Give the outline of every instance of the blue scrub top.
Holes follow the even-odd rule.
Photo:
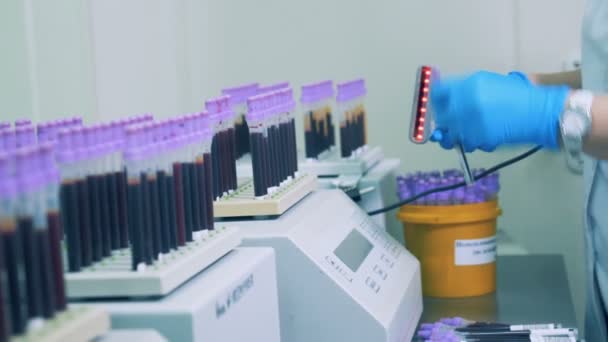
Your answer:
[[[608,341],[607,328],[608,278],[608,161],[599,161],[586,156],[584,173],[585,179],[585,233],[587,288],[587,303],[585,324],[586,340],[591,342],[600,341]],[[608,0],[588,0],[586,4],[582,35],[582,70],[583,88],[599,93],[608,93]]]

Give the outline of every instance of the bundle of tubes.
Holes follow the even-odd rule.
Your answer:
[[[279,186],[295,178],[298,169],[294,112],[295,104],[293,97],[293,91],[290,87],[283,89],[250,97],[247,101],[248,106],[247,121],[249,125],[254,185],[254,193],[257,198],[262,198],[268,194],[274,192]]]
[[[9,152],[21,148],[29,146],[34,146],[41,143],[52,142],[56,140],[58,132],[63,129],[78,127],[82,125],[82,118],[72,118],[52,121],[39,124],[37,128],[33,126],[30,120],[19,120],[15,121],[15,129],[11,129],[11,124],[7,122],[0,122],[0,151],[4,151]]]
[[[363,102],[365,96],[367,92],[364,79],[359,79],[338,84],[336,101],[338,106],[340,134],[341,156],[345,158],[349,157],[361,149],[367,144],[366,123],[366,113]]]
[[[453,205],[479,203],[496,199],[500,188],[498,173],[493,173],[477,181],[472,186],[461,187],[451,190],[430,194],[415,201],[413,205]],[[465,181],[461,171],[452,169],[443,171],[418,172],[404,176],[397,176],[398,195],[402,201],[426,191],[445,186],[453,185]],[[481,174],[484,169],[473,170],[475,175]]]
[[[335,129],[333,124],[331,102],[334,95],[333,85],[332,81],[322,81],[324,82],[315,83],[302,86],[301,102],[303,107],[303,119],[305,135],[305,146],[306,158],[317,159],[321,153],[328,150],[335,145]]]
[[[39,328],[45,320],[66,309],[66,300],[61,249],[61,234],[58,193],[59,181],[59,173],[55,163],[52,144],[46,143],[36,146],[32,145],[16,149],[4,149],[0,154],[0,341],[8,341],[10,337],[25,334],[31,329]],[[31,127],[31,123],[25,126]]]
[[[249,141],[249,130],[245,116],[247,111],[247,107],[246,102],[247,98],[256,95],[259,86],[257,82],[236,87],[223,89],[221,94],[230,96],[230,104],[232,108],[236,113],[234,125],[236,145],[236,157],[237,159],[250,152]]]
[[[189,242],[200,238],[206,230],[214,229],[211,157],[211,143],[212,135],[208,116],[204,113],[198,113],[164,121],[131,126],[126,129],[126,143],[123,154],[128,176],[127,208],[132,257],[132,269],[137,270],[154,263],[165,255]]]
[[[227,95],[205,101],[206,112],[212,132],[211,154],[212,162],[213,192],[213,198],[218,199],[232,192],[237,189],[236,156],[235,116],[236,116],[230,105],[230,96]]]
[[[61,173],[60,201],[63,227],[67,245],[68,271],[77,272],[111,255],[113,251],[129,247],[129,238],[127,217],[126,176],[122,161],[122,148],[124,144],[124,128],[130,125],[151,121],[153,117],[146,115],[135,118],[104,124],[100,124],[87,127],[76,127],[60,130],[56,142],[56,157]]]

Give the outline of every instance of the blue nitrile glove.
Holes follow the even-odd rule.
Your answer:
[[[505,75],[480,71],[463,78],[455,78],[438,81],[431,90],[431,98],[435,119],[436,128],[430,140],[437,141],[446,149],[453,148],[455,143],[460,142],[468,153],[476,149],[492,151],[498,146],[504,144],[535,144],[554,149],[558,147],[558,133],[559,119],[570,89],[565,86],[538,86],[531,84],[524,74],[516,72]]]

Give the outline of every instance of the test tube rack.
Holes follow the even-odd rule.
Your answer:
[[[33,329],[24,335],[11,338],[11,341],[16,342],[41,341],[46,342],[61,342],[68,341],[81,342],[90,341],[98,336],[107,332],[110,328],[110,321],[109,314],[101,308],[83,307],[70,308],[63,312],[58,313],[53,319],[46,321],[43,326],[37,329]]]
[[[354,153],[351,157],[346,158],[340,157],[340,151],[335,147],[322,153],[317,159],[300,159],[298,167],[302,171],[320,176],[334,176],[348,174],[354,174],[363,175],[371,168],[382,160],[384,156],[382,149],[378,146],[370,146],[366,145]]]
[[[219,227],[214,230],[166,255],[151,265],[147,265],[145,269],[131,270],[131,259],[130,250],[126,249],[117,251],[111,256],[84,269],[80,272],[66,273],[66,285],[68,298],[73,299],[99,298],[136,297],[156,297],[166,295],[232,250],[241,243],[241,238],[237,227]]]
[[[231,194],[226,195],[214,202],[214,217],[219,218],[257,216],[277,216],[282,214],[315,189],[317,186],[316,176],[308,174],[301,174],[287,184],[280,187],[274,192],[262,198],[255,198],[254,193],[253,178],[243,178],[239,179],[239,187]]]

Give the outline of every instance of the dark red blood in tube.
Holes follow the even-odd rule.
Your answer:
[[[51,258],[53,273],[55,296],[55,307],[56,311],[61,311],[65,310],[67,305],[65,289],[65,282],[63,274],[63,264],[61,252],[61,241],[62,237],[61,220],[59,213],[56,211],[51,211],[47,213],[47,222],[49,233],[49,242],[51,254]]]
[[[207,209],[206,211],[207,215],[206,228],[210,230],[214,229],[214,219],[213,200],[214,202],[213,193],[213,177],[212,162],[212,158],[210,153],[204,153],[203,158],[204,167],[205,171],[205,175],[206,203]]]
[[[89,197],[86,180],[84,179],[79,179],[76,184],[77,184],[79,211],[79,220],[81,251],[82,266],[86,267],[91,265],[93,261],[93,254],[92,245],[93,241],[91,225]]]
[[[52,256],[48,230],[46,229],[36,229],[35,234],[36,244],[39,251],[40,277],[40,283],[42,315],[45,319],[49,319],[53,317],[56,310],[55,287],[52,260]]]
[[[184,246],[186,242],[185,227],[184,199],[181,165],[180,163],[173,163],[173,174],[175,199],[175,210],[177,234],[177,242],[178,246]]]
[[[28,318],[28,312],[27,285],[26,280],[24,258],[21,239],[22,234],[18,234],[15,221],[3,222],[0,226],[0,232],[3,236],[2,240],[7,271],[8,287],[8,291],[10,302],[11,330],[13,334],[21,334],[25,332]]]
[[[144,256],[143,215],[143,201],[140,183],[140,179],[134,178],[128,180],[127,193],[127,205],[129,234],[131,245],[132,266],[132,270],[137,270],[137,265],[145,261]]]
[[[127,209],[127,176],[125,171],[115,173],[114,177],[116,178],[117,190],[117,199],[119,223],[119,244],[120,248],[128,248],[129,246],[128,228]]]
[[[18,217],[18,231],[22,236],[22,244],[24,255],[26,282],[27,286],[26,287],[28,303],[28,318],[42,317],[42,293],[40,256],[39,255],[40,251],[36,243],[36,239],[34,230],[32,217],[28,216]]]

